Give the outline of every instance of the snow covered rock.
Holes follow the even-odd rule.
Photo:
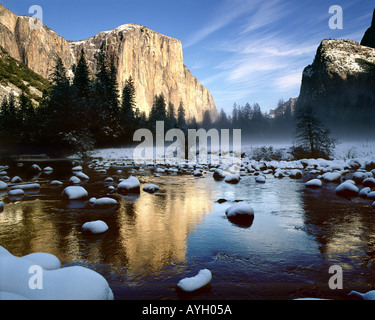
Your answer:
[[[72,184],[78,184],[82,181],[76,176],[72,176],[69,180],[69,183]]]
[[[31,167],[31,170],[35,172],[41,172],[42,170],[37,164],[33,164]]]
[[[22,257],[16,257],[0,246],[0,299],[56,300],[114,300],[113,293],[109,286],[107,281],[98,273],[85,267],[77,266],[61,268],[58,259],[47,253],[38,253],[32,254]]]
[[[353,174],[352,179],[353,180],[357,183],[362,183],[367,177],[366,173],[364,172],[358,171]]]
[[[202,170],[198,169],[197,169],[193,171],[193,174],[195,177],[199,177],[203,175],[203,174]]]
[[[372,290],[365,293],[361,293],[356,291],[352,291],[347,295],[351,295],[356,296],[364,300],[375,300],[375,290]]]
[[[117,200],[116,200],[112,198],[107,197],[103,197],[98,199],[94,198],[91,198],[89,201],[92,205],[97,206],[112,206],[117,205]]]
[[[368,199],[375,199],[375,191],[372,191],[368,193],[367,196]]]
[[[154,184],[148,184],[150,185],[145,185],[147,186],[143,187],[143,191],[151,193],[155,193],[155,192],[159,191],[159,186],[158,186]]]
[[[44,173],[49,174],[53,172],[53,168],[49,166],[48,166],[44,168],[43,171]]]
[[[334,172],[327,172],[322,175],[322,177],[325,182],[336,182],[340,181],[341,177],[341,172],[337,172],[338,171]]]
[[[4,204],[1,200],[0,202],[0,211],[1,213],[4,209]]]
[[[231,174],[233,175],[227,175],[224,179],[224,180],[226,183],[235,184],[239,183],[240,179],[240,176],[236,174]]]
[[[24,191],[23,189],[11,189],[13,190],[9,190],[8,195],[11,197],[18,197],[23,196],[25,192]]]
[[[366,187],[374,188],[375,186],[375,179],[373,178],[367,178],[363,180],[362,183],[363,186]]]
[[[88,197],[88,193],[83,187],[79,186],[69,186],[64,189],[62,193],[63,197],[68,199],[71,200],[82,200],[87,198]]]
[[[365,187],[359,191],[359,196],[363,198],[367,198],[368,193],[371,192],[371,188],[369,187]]]
[[[1,181],[0,182],[0,190],[7,190],[8,186],[5,182]]]
[[[130,177],[120,182],[117,187],[118,192],[123,193],[139,193],[140,191],[140,184],[139,180],[135,177],[134,176],[130,176]]]
[[[246,226],[250,226],[252,223],[254,219],[254,212],[252,207],[248,204],[241,202],[233,205],[229,207],[225,210],[225,213],[228,219],[229,220],[234,223],[240,225]]]
[[[82,171],[83,170],[82,166],[78,165],[80,166],[76,166],[72,168],[72,171]]]
[[[74,175],[80,179],[83,180],[89,180],[89,176],[82,172],[74,172]]]
[[[11,183],[21,183],[22,181],[22,180],[19,176],[15,176],[11,179]]]
[[[58,180],[54,180],[50,182],[50,185],[55,186],[59,186],[63,185],[63,182],[62,182]]]
[[[358,187],[349,181],[345,181],[338,186],[335,191],[337,195],[343,196],[346,197],[353,197],[358,195],[359,191]]]
[[[319,179],[314,179],[307,181],[305,184],[306,187],[313,188],[318,188],[322,187],[322,181]]]
[[[263,175],[258,175],[255,180],[257,183],[265,183],[266,181],[266,177]]]
[[[213,178],[217,181],[219,181],[225,178],[225,174],[223,170],[218,168],[214,170],[213,174]]]
[[[24,191],[31,190],[39,190],[40,188],[40,184],[36,183],[27,183],[23,184],[18,184],[10,187],[10,190],[17,189],[23,189]]]
[[[108,226],[104,221],[99,220],[95,221],[87,222],[82,225],[82,229],[85,231],[88,231],[95,234],[103,233],[107,231],[108,230]]]
[[[294,169],[289,172],[289,177],[294,179],[298,179],[302,178],[302,171],[298,169]]]
[[[199,271],[199,272],[196,276],[188,278],[183,279],[178,282],[177,287],[186,292],[192,292],[197,290],[205,286],[210,283],[212,279],[212,275],[211,271],[207,269],[204,269]]]

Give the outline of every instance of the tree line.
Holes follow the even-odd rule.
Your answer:
[[[50,78],[51,82],[50,88],[44,91],[42,99],[38,107],[34,106],[30,98],[23,91],[17,99],[12,93],[2,101],[0,113],[0,140],[2,147],[11,150],[18,147],[24,152],[29,146],[30,151],[46,151],[59,154],[75,152],[85,152],[96,147],[121,146],[133,143],[133,133],[140,128],[155,129],[156,121],[164,121],[165,129],[178,128],[187,133],[187,129],[209,128],[226,129],[242,129],[242,139],[258,142],[262,139],[290,138],[295,127],[301,131],[307,120],[300,118],[303,124],[298,124],[298,117],[294,117],[289,109],[273,119],[263,113],[258,103],[241,105],[234,104],[231,115],[221,109],[217,118],[212,119],[209,110],[204,111],[202,122],[198,123],[195,118],[187,119],[182,100],[177,109],[171,102],[167,102],[163,94],[155,95],[152,107],[148,116],[136,106],[136,95],[134,82],[131,76],[126,80],[120,96],[119,87],[116,76],[117,72],[114,61],[114,56],[106,56],[102,50],[95,57],[97,66],[95,75],[91,76],[83,49],[77,65],[73,67],[73,76],[71,80],[60,56],[56,60],[56,64]],[[318,143],[314,143],[312,152],[317,155],[316,149]],[[307,137],[305,145],[308,150],[311,144]],[[317,119],[312,126],[321,125]],[[324,135],[329,133],[321,130],[320,133]],[[310,130],[316,135],[318,130]],[[299,131],[300,139],[303,134]],[[279,106],[284,102],[280,101]]]

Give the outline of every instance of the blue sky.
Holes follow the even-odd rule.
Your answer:
[[[109,30],[126,23],[136,23],[183,41],[184,63],[190,70],[211,92],[218,108],[231,112],[234,103],[241,105],[258,102],[264,112],[276,107],[279,100],[298,96],[303,68],[312,63],[317,48],[322,40],[328,38],[360,41],[366,29],[370,26],[372,14],[375,7],[373,1],[336,1],[319,0],[315,1],[299,0],[163,0],[32,0],[3,0],[2,4],[17,14],[28,14],[30,5],[40,5],[43,10],[43,22],[49,27],[68,40],[79,40],[88,38],[103,30]],[[343,29],[330,30],[328,23],[331,16],[328,11],[331,5],[340,5],[343,10]]]

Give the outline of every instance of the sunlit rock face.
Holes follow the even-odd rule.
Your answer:
[[[114,61],[117,68],[117,79],[121,89],[124,85],[126,80],[131,75],[134,81],[136,91],[137,107],[149,115],[155,95],[163,93],[167,102],[173,103],[176,111],[182,101],[188,119],[195,117],[197,121],[201,121],[206,110],[210,111],[211,117],[214,118],[218,115],[212,95],[190,72],[183,62],[182,43],[178,40],[161,34],[142,26],[134,24],[127,24],[120,26],[113,30],[101,32],[89,39],[78,41],[68,41],[61,37],[57,33],[43,25],[39,28],[30,28],[30,18],[26,16],[19,16],[0,5],[0,45],[14,58],[22,62],[31,69],[48,79],[55,64],[55,57],[60,56],[68,70],[71,72],[73,65],[77,63],[82,49],[85,51],[91,72],[95,75],[96,65],[95,54],[102,49],[110,55],[114,55]]]

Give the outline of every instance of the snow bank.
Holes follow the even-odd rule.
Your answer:
[[[98,273],[85,267],[77,266],[61,268],[57,257],[46,253],[36,253],[21,257],[14,256],[4,248],[0,246],[0,299],[18,299],[41,300],[113,300],[114,296],[106,280]],[[40,289],[32,287],[38,285]]]
[[[80,200],[84,199],[88,197],[88,193],[83,187],[79,186],[69,186],[64,189],[62,193],[63,197],[64,197],[70,200]]]
[[[204,269],[199,271],[199,272],[196,276],[188,278],[183,279],[178,282],[177,287],[178,287],[184,291],[188,292],[192,292],[197,290],[203,287],[211,282],[212,278],[212,274],[209,269]]]
[[[82,225],[82,229],[85,231],[88,231],[95,234],[103,233],[107,231],[108,230],[108,226],[104,221],[99,220],[95,221],[87,222]]]
[[[140,184],[139,180],[135,177],[134,176],[130,176],[130,177],[120,182],[117,187],[118,192],[123,193],[139,193],[140,191]]]

